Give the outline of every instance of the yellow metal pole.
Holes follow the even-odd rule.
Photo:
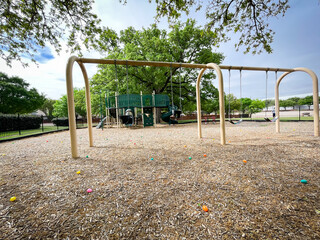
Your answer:
[[[71,149],[72,157],[74,158],[78,158],[79,156],[77,146],[76,126],[75,111],[74,103],[73,88],[72,70],[74,62],[78,59],[77,57],[73,56],[69,58],[66,69],[66,78],[67,96],[68,108],[69,128],[71,144]]]
[[[91,105],[90,88],[89,82],[86,70],[84,66],[80,61],[79,63],[78,63],[82,71],[84,77],[85,83],[85,91],[86,103],[87,115],[87,119],[89,138],[89,146],[92,147],[93,147],[93,139],[92,122]]]
[[[224,93],[223,80],[223,76],[221,70],[219,66],[213,63],[210,63],[206,65],[206,67],[201,70],[198,76],[196,86],[196,92],[197,108],[197,112],[198,132],[198,137],[202,139],[201,120],[201,110],[200,89],[200,84],[201,78],[206,68],[211,68],[215,70],[217,73],[219,84],[219,93],[220,123],[220,132],[221,140],[220,138],[221,145],[225,145],[226,144],[225,131],[225,121],[224,100]]]
[[[318,83],[318,79],[315,73],[311,70],[307,68],[294,68],[295,71],[302,71],[307,73],[308,74],[309,74],[312,79],[313,85],[313,95],[314,121],[314,136],[319,136],[319,94]]]
[[[206,64],[184,63],[168,62],[150,61],[146,61],[124,60],[118,60],[117,58],[116,63],[118,65],[140,66],[147,66],[168,67],[175,67],[180,68],[178,67],[191,68],[206,68],[207,66]],[[257,67],[237,66],[233,66],[219,65],[220,69],[227,69],[240,70],[261,71],[269,71],[288,72],[292,72],[293,70],[294,69],[286,68],[277,68]],[[80,58],[76,61],[84,63],[109,64],[113,64],[115,63],[115,59],[100,59],[84,58]]]
[[[220,130],[221,140],[220,138],[221,145],[225,145],[226,144],[225,131],[225,113],[224,94],[223,77],[222,73],[221,68],[217,65],[213,63],[210,63],[206,66],[213,68],[217,73],[219,84],[219,99],[220,117]]]
[[[280,76],[280,77],[277,81],[275,88],[275,110],[277,119],[276,122],[276,133],[280,133],[280,119],[279,102],[279,84],[281,80],[280,80],[282,76]]]
[[[319,136],[319,106],[318,79],[315,73],[311,70],[307,68],[293,68],[291,72],[287,72],[282,74],[277,81],[277,83],[275,87],[275,95],[276,113],[278,118],[276,121],[276,132],[279,133],[280,131],[280,126],[279,105],[279,85],[283,78],[292,72],[297,71],[301,71],[305,72],[311,76],[313,83],[313,96],[314,116],[314,136]]]

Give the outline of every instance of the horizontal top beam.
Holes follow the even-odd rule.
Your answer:
[[[128,60],[106,59],[81,58],[77,58],[77,62],[85,63],[106,64],[128,65],[131,66],[147,66],[168,67],[175,67],[180,68],[178,67],[191,68],[207,68],[206,64],[181,63],[174,62],[170,62],[148,61],[142,61]],[[219,65],[220,69],[241,70],[262,71],[286,72],[291,72],[295,71],[294,69],[286,68],[276,68],[258,67],[236,66],[231,66]]]

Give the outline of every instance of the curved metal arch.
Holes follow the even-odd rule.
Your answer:
[[[281,75],[277,81],[275,88],[275,99],[276,115],[278,118],[276,121],[276,132],[278,133],[280,132],[280,128],[279,101],[279,87],[280,83],[284,77],[293,72],[300,71],[304,72],[310,75],[312,79],[313,83],[313,96],[314,116],[314,136],[319,136],[319,107],[318,86],[318,79],[315,73],[311,70],[307,68],[294,68],[292,72],[286,72]]]
[[[91,106],[90,91],[90,87],[87,73],[84,64],[80,62],[78,57],[73,56],[69,58],[66,69],[66,78],[67,96],[68,108],[69,128],[71,144],[71,153],[73,158],[78,158],[79,156],[77,145],[76,125],[74,101],[73,86],[72,70],[73,68],[74,62],[78,62],[82,72],[84,78],[85,84],[85,91],[87,111],[88,130],[89,134],[89,146],[92,147],[93,145],[92,129]]]
[[[197,79],[196,86],[196,93],[197,109],[197,113],[198,133],[198,137],[202,139],[201,118],[201,110],[200,89],[200,84],[201,78],[203,74],[206,69],[210,68],[214,69],[217,73],[219,84],[219,98],[220,118],[220,132],[221,140],[220,138],[221,145],[225,145],[226,144],[225,133],[225,121],[224,100],[224,94],[223,81],[223,77],[221,69],[219,66],[213,63],[208,63],[205,68],[202,69],[199,74]]]

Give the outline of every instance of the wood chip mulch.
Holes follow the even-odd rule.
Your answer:
[[[89,148],[87,129],[77,130],[80,158],[71,159],[69,132],[56,133],[0,144],[0,239],[320,239],[320,138],[313,136],[313,123],[281,123],[281,133],[276,135],[274,123],[244,123],[237,125],[226,123],[227,145],[221,147],[220,142],[219,124],[202,125],[203,139],[197,139],[197,124],[128,129],[108,128],[103,131],[94,129],[94,147]],[[208,213],[202,210],[203,205],[208,206]],[[302,179],[307,180],[307,184],[300,183]],[[16,201],[9,201],[15,195]],[[90,194],[86,189],[93,189]]]

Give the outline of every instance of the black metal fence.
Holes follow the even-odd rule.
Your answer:
[[[47,117],[43,116],[37,116],[41,118],[40,127],[38,123],[36,128],[30,129],[26,129],[24,121],[25,114],[23,118],[20,114],[15,115],[10,115],[15,117],[15,121],[1,121],[0,134],[0,142],[2,141],[35,135],[39,135],[48,132],[53,132],[60,131],[69,130],[68,119],[66,118],[58,118],[60,117],[54,118],[51,122]],[[87,128],[87,120],[82,118],[76,117],[76,123],[77,129],[83,128]],[[93,120],[94,124],[100,120],[94,118]]]

